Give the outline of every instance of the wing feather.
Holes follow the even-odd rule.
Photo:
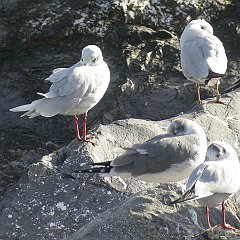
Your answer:
[[[155,137],[154,140],[144,144],[145,149],[148,154],[142,154],[138,152],[138,159],[134,163],[132,171],[132,176],[137,176],[141,175],[145,173],[156,173],[161,172],[171,167],[171,165],[177,164],[186,161],[194,160],[198,153],[197,146],[197,139],[195,135],[188,135],[173,137],[168,137],[166,133],[165,137],[160,137],[158,142]],[[141,145],[138,147],[141,148]]]
[[[206,39],[203,46],[202,47],[205,59],[206,59],[208,66],[208,67],[212,72],[220,74],[224,74],[226,72],[227,66],[227,59],[224,47],[223,47],[222,43],[217,37],[213,36],[210,36],[206,38]]]
[[[184,76],[188,79],[199,80],[206,78],[208,75],[208,65],[206,60],[204,56],[203,47],[200,41],[195,41],[197,42],[186,42],[188,43],[182,45],[181,48],[181,64]]]

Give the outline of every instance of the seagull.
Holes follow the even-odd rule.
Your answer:
[[[13,112],[18,112],[27,111],[20,117],[29,116],[29,118],[33,118],[37,116],[52,117],[58,114],[65,115],[73,115],[74,124],[75,126],[76,136],[79,141],[88,142],[92,143],[93,145],[96,144],[87,138],[86,130],[87,112],[99,102],[107,90],[110,80],[110,72],[108,67],[103,58],[101,50],[97,45],[89,45],[83,48],[81,59],[78,63],[68,68],[60,68],[53,70],[53,72],[46,80],[52,83],[48,93],[36,93],[44,98],[33,101],[31,104],[24,105],[10,109]],[[79,115],[83,113],[83,135],[81,138],[80,136],[78,124],[78,119],[77,115]]]
[[[222,203],[222,222],[221,226],[225,229],[236,230],[236,229],[226,223],[225,208],[224,201],[228,199],[232,195],[237,192],[240,186],[239,176],[240,174],[240,165],[238,157],[235,151],[232,146],[228,143],[223,141],[214,141],[208,147],[205,161],[196,167],[192,172],[187,182],[186,186],[186,190],[182,197],[170,203],[172,204],[179,203],[186,201],[195,200],[196,202],[202,206],[206,207],[206,217],[208,228],[211,228],[209,212],[209,207],[215,207]]]
[[[167,133],[159,135],[141,144],[134,145],[132,148],[125,149],[125,153],[116,158],[112,161],[94,163],[90,164],[91,168],[73,172],[77,173],[101,173],[104,177],[117,176],[128,178],[133,178],[147,182],[160,183],[178,182],[187,178],[195,167],[204,161],[207,148],[207,141],[205,133],[201,126],[194,121],[188,119],[178,118],[171,123],[168,128]]]
[[[222,43],[213,33],[213,28],[209,23],[202,19],[198,19],[190,22],[185,28],[181,36],[180,41],[180,47],[181,51],[180,55],[181,61],[181,65],[184,76],[189,80],[196,83],[197,88],[198,100],[198,104],[201,104],[202,102],[200,94],[200,84],[216,85],[216,102],[221,103],[220,99],[219,86],[220,82],[218,78],[223,77],[227,69],[227,59],[226,55],[225,50]]]

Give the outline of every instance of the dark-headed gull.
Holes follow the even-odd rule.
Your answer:
[[[195,167],[204,161],[207,148],[207,141],[205,133],[201,126],[194,121],[186,119],[180,118],[175,120],[169,125],[167,133],[159,135],[141,144],[136,145],[132,148],[126,149],[126,153],[116,158],[110,162],[102,162],[90,164],[93,168],[76,171],[74,172],[85,173],[101,173],[105,176],[120,176],[128,178],[133,178],[148,182],[164,183],[173,182],[177,182],[187,178]]]
[[[70,68],[60,68],[53,70],[53,72],[46,80],[50,81],[52,84],[48,92],[44,94],[42,93],[37,93],[44,97],[34,101],[30,104],[24,105],[10,109],[10,111],[16,112],[27,111],[21,116],[29,116],[29,118],[33,118],[37,116],[51,117],[58,114],[65,115],[73,115],[77,139],[86,142],[94,143],[87,139],[86,134],[86,120],[87,112],[97,104],[101,99],[106,91],[110,81],[110,72],[106,63],[104,62],[101,49],[95,45],[89,45],[83,48],[82,53],[81,60]],[[80,137],[78,126],[78,119],[76,115],[83,114],[83,136]]]
[[[178,203],[191,200],[196,200],[196,202],[202,206],[206,207],[206,216],[208,227],[211,228],[209,213],[209,207],[215,207],[222,203],[222,222],[221,226],[226,229],[237,230],[226,223],[225,214],[225,210],[224,201],[228,199],[232,195],[237,192],[240,186],[239,175],[240,177],[240,165],[238,157],[235,151],[231,145],[223,141],[215,141],[210,144],[207,150],[206,160],[201,164],[194,169],[190,176],[186,185],[186,190],[182,197],[172,202],[172,204]]]
[[[227,68],[227,59],[224,48],[222,43],[213,33],[213,28],[209,23],[202,19],[198,19],[190,22],[185,28],[181,36],[180,41],[180,45],[181,51],[180,55],[181,59],[181,65],[184,76],[189,80],[197,84],[198,102],[200,105],[202,101],[200,94],[200,84],[207,84],[212,85],[210,81],[214,82],[214,78],[222,77],[225,73]],[[216,79],[216,98],[217,98],[216,102],[220,102],[219,100],[220,96],[219,89],[219,81],[220,80]]]

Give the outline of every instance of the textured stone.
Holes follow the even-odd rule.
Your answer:
[[[182,187],[178,184],[161,185],[146,183],[132,179],[124,179],[119,177],[109,178],[103,178],[97,174],[91,175],[73,173],[74,179],[66,177],[72,172],[87,166],[87,162],[95,162],[111,160],[118,155],[117,147],[128,147],[146,140],[156,135],[164,132],[172,119],[160,121],[151,121],[136,119],[129,119],[114,122],[108,125],[101,125],[92,131],[97,146],[79,143],[75,140],[66,147],[43,157],[36,163],[31,164],[17,185],[7,192],[2,200],[0,220],[2,223],[0,227],[0,239],[10,239],[14,237],[25,239],[66,239],[70,240],[79,239],[165,239],[168,235],[172,240],[177,235],[179,240],[185,236],[193,236],[199,234],[206,226],[204,209],[191,202],[175,206],[165,206],[169,201],[174,199],[182,193]],[[239,140],[240,120],[239,106],[240,92],[232,92],[222,99],[229,103],[227,105],[210,103],[192,109],[187,113],[180,116],[195,120],[205,129],[209,141],[216,140],[224,140],[232,144],[239,153]],[[236,195],[229,203],[227,217],[227,221],[235,227],[239,226],[237,215],[239,211],[239,195]],[[213,225],[221,223],[221,214],[219,209],[211,209],[211,220]]]
[[[107,233],[110,240],[121,235],[122,239],[151,239],[165,237],[168,225],[170,236],[174,236],[170,222],[177,222],[171,211],[184,220],[179,237],[190,234],[186,229],[191,220],[191,215],[187,210],[189,205],[198,215],[198,224],[192,225],[191,234],[198,234],[205,223],[202,210],[191,203],[179,206],[180,212],[164,205],[165,200],[180,194],[181,189],[174,185],[158,187],[152,184],[118,178],[103,179],[97,175],[88,177],[82,174],[77,180],[64,178],[56,168],[65,173],[79,169],[83,163],[90,161],[111,160],[117,155],[113,148],[127,146],[139,142],[164,131],[172,117],[182,115],[198,121],[206,130],[210,140],[227,140],[239,151],[239,93],[229,94],[230,105],[209,104],[196,108],[196,93],[195,86],[183,78],[179,61],[179,37],[184,27],[189,20],[202,16],[213,25],[215,33],[224,43],[229,61],[227,73],[223,80],[222,88],[226,88],[239,78],[239,1],[201,1],[165,0],[135,1],[102,0],[74,1],[49,1],[3,0],[0,4],[0,82],[1,86],[0,97],[0,174],[1,211],[0,216],[0,239],[57,239],[66,238],[79,230],[72,238],[82,236],[91,239],[99,239],[96,230],[92,231],[94,226],[106,225],[106,232],[110,219],[112,226],[122,226]],[[58,116],[50,119],[43,118],[27,119],[15,114],[8,112],[9,108],[32,101],[37,98],[36,92],[46,92],[50,85],[44,81],[54,68],[70,66],[79,60],[81,49],[88,44],[97,44],[102,48],[104,57],[111,70],[111,81],[108,91],[98,105],[89,112],[88,121],[88,129],[92,129],[99,145],[95,147],[79,144],[75,141],[68,143],[75,137],[71,117]],[[236,196],[231,209],[230,223],[239,225],[235,216],[239,211],[238,197]],[[203,98],[214,96],[214,90],[202,87]],[[220,210],[214,210],[213,222],[220,223]],[[162,217],[166,212],[174,218],[169,220]],[[136,212],[128,214],[127,209],[132,209]],[[132,119],[114,122],[112,121],[128,118]],[[158,121],[135,120],[140,118]],[[122,221],[115,212],[121,214]],[[161,209],[154,209],[155,205]],[[128,215],[132,222],[127,220]],[[129,224],[131,228],[127,231]]]

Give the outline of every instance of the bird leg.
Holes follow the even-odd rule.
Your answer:
[[[82,121],[83,123],[83,138],[82,136],[83,141],[86,141],[87,140],[86,135],[87,129],[87,125],[86,127],[87,123],[86,125],[87,119],[87,114],[85,113],[84,112]]]
[[[216,87],[216,102],[219,102],[220,100],[221,95],[219,91],[219,82],[217,82]]]
[[[76,137],[78,140],[82,140],[81,139],[79,132],[78,119],[77,115],[73,115],[74,126],[75,126]]]
[[[219,89],[220,82],[218,81],[216,84],[216,100],[213,102],[222,104],[226,105],[226,102],[220,100],[221,95]]]
[[[202,103],[200,92],[200,84],[198,83],[196,83],[197,90],[198,98],[198,105],[201,105]]]
[[[206,217],[208,228],[211,229],[212,228],[210,222],[210,212],[208,207],[206,207],[205,211],[206,209]]]
[[[221,226],[222,228],[234,231],[238,231],[239,230],[233,227],[228,224],[226,224],[226,216],[225,209],[224,200],[222,203],[222,222]]]
[[[91,143],[93,145],[97,144],[89,139],[87,139],[87,135],[86,133],[87,129],[86,124],[86,118],[87,114],[85,112],[83,115],[83,137],[80,137],[78,122],[78,118],[75,114],[73,117],[75,127],[76,137],[79,140],[77,141],[87,142]]]
[[[209,80],[215,80],[214,85],[216,85],[216,99],[214,100],[208,101],[214,103],[218,103],[226,105],[228,103],[221,100],[220,99],[221,96],[219,88],[220,84],[220,82],[217,78],[213,78]],[[217,83],[216,81],[217,79]]]

